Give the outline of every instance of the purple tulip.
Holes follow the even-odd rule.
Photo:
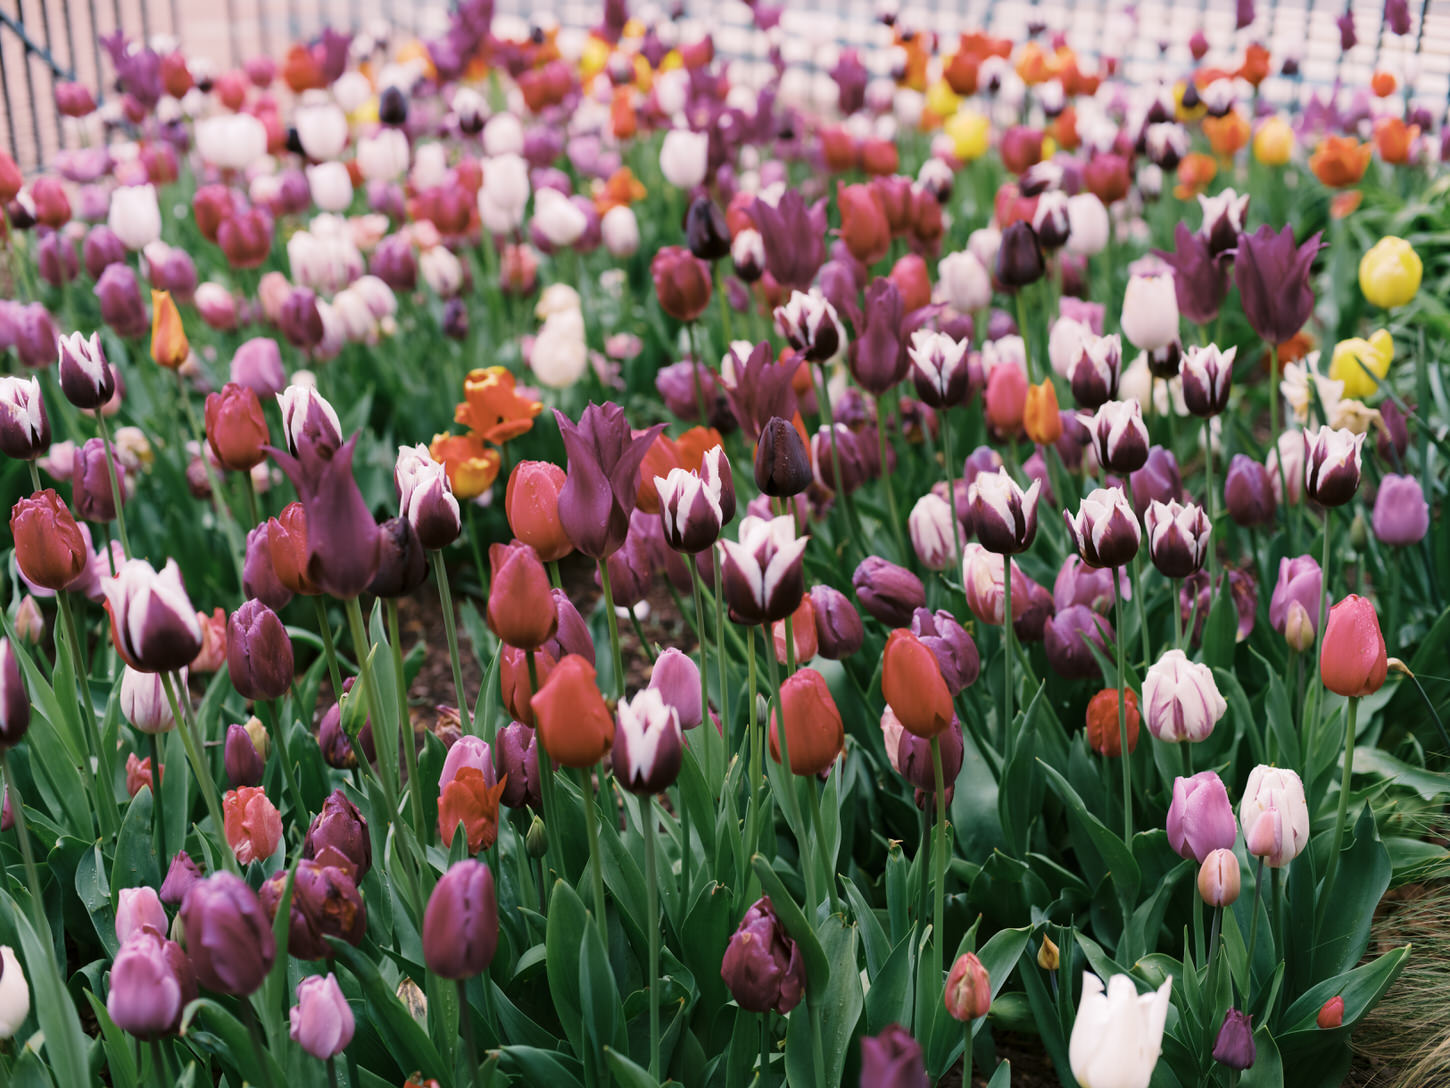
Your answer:
[[[82,261],[89,277],[94,281],[99,281],[107,267],[114,264],[124,264],[127,252],[125,246],[108,226],[98,225],[89,231],[82,245]]]
[[[1425,537],[1429,526],[1429,510],[1419,480],[1412,476],[1388,474],[1381,481],[1372,516],[1372,527],[1375,535],[1381,542],[1399,547],[1406,547],[1417,543]]]
[[[859,52],[854,49],[842,49],[836,63],[829,73],[837,85],[838,93],[838,106],[842,114],[847,116],[861,109],[865,103],[866,88],[869,81],[869,73],[862,61]]]
[[[557,617],[557,627],[554,635],[543,644],[541,649],[548,653],[557,661],[570,653],[585,657],[593,665],[595,661],[593,636],[578,610],[563,589],[552,589],[551,594]]]
[[[518,722],[511,722],[498,731],[496,738],[494,758],[498,779],[505,782],[501,803],[511,808],[531,807],[538,808],[541,804],[541,787],[539,775],[539,751],[533,728]]]
[[[1237,614],[1236,641],[1244,641],[1253,629],[1257,610],[1258,590],[1253,575],[1245,570],[1229,569],[1220,575],[1214,592],[1221,592],[1223,579],[1227,576],[1228,586]],[[1201,571],[1186,579],[1180,592],[1180,613],[1186,624],[1196,614],[1191,633],[1192,643],[1197,644],[1201,637],[1203,627],[1211,608],[1214,597],[1211,593],[1207,572]]]
[[[757,197],[748,209],[751,218],[757,225],[765,249],[767,269],[782,287],[806,291],[826,258],[825,241],[827,232],[825,200],[819,200],[808,209],[800,191],[789,188],[774,206]]]
[[[949,611],[939,610],[934,613],[923,607],[917,607],[911,616],[910,629],[934,654],[943,677],[951,694],[955,696],[975,682],[980,672],[979,653],[971,636]]]
[[[1211,1052],[1212,1059],[1232,1070],[1241,1071],[1251,1068],[1256,1059],[1256,1047],[1253,1037],[1252,1016],[1230,1007],[1226,1012]]]
[[[584,410],[577,425],[556,409],[555,414],[568,457],[568,476],[559,496],[559,521],[578,550],[597,560],[609,557],[623,545],[637,500],[639,467],[664,425],[659,423],[633,436],[621,407],[610,402],[599,406],[591,402]]]
[[[921,1045],[901,1026],[892,1023],[878,1036],[863,1036],[861,1040],[861,1088],[928,1088],[930,1082],[926,1074]]]
[[[1175,248],[1171,251],[1155,251],[1156,255],[1173,269],[1175,294],[1180,314],[1195,325],[1206,326],[1216,319],[1227,294],[1228,284],[1226,265],[1217,259],[1202,235],[1180,221],[1175,228]]]
[[[1150,447],[1144,466],[1130,474],[1135,512],[1141,519],[1153,501],[1168,503],[1183,500],[1184,494],[1178,464],[1171,450],[1157,445]]]
[[[750,907],[730,940],[722,960],[721,976],[738,1005],[747,1011],[789,1013],[804,996],[806,981],[804,962],[796,943],[788,936],[775,913],[769,897],[765,895]]]
[[[350,872],[355,882],[360,884],[370,870],[372,862],[372,850],[367,821],[340,788],[325,798],[321,811],[313,818],[303,843],[303,857],[318,860]]]
[[[682,419],[694,419],[698,417],[697,379],[709,415],[708,424],[719,427],[722,395],[716,375],[704,364],[685,360],[663,367],[655,376],[656,389],[669,412]]]
[[[833,587],[823,584],[812,587],[810,594],[815,622],[819,656],[832,660],[840,660],[858,651],[864,640],[864,630],[859,614],[845,595]]]
[[[1237,836],[1237,825],[1227,791],[1222,781],[1214,771],[1206,770],[1187,778],[1175,777],[1172,791],[1172,800],[1167,816],[1167,834],[1170,845],[1179,856],[1202,863],[1214,849],[1232,849]]]
[[[1311,265],[1322,243],[1317,232],[1301,245],[1295,242],[1293,230],[1289,225],[1277,232],[1265,224],[1253,234],[1240,234],[1235,254],[1234,275],[1246,316],[1257,334],[1269,345],[1276,346],[1287,342],[1303,327],[1313,311],[1314,295],[1309,283]]]
[[[271,337],[256,337],[243,342],[235,351],[230,366],[230,380],[252,390],[261,398],[272,397],[282,392],[287,383],[279,346],[276,340]]]
[[[1270,600],[1269,617],[1271,625],[1276,632],[1284,636],[1292,647],[1302,652],[1313,646],[1318,628],[1323,590],[1322,575],[1319,565],[1311,555],[1301,555],[1293,558],[1285,557],[1280,559],[1277,580]]]
[[[288,923],[288,953],[296,958],[314,960],[333,958],[328,938],[340,939],[355,946],[361,942],[366,930],[366,909],[350,868],[337,867],[317,859],[301,859],[296,863]],[[260,890],[260,902],[270,919],[275,920],[288,874],[281,870],[266,881]]]
[[[1078,555],[1072,555],[1065,560],[1055,580],[1052,593],[1054,608],[1059,611],[1075,605],[1084,605],[1100,613],[1106,613],[1113,608],[1114,600],[1112,579],[1116,574],[1119,584],[1119,591],[1125,601],[1131,599],[1131,583],[1124,568],[1099,568],[1088,565]]]
[[[135,274],[128,265],[119,262],[107,265],[99,276],[94,291],[98,299],[102,320],[123,339],[136,339],[149,331],[150,320]]]
[[[1027,606],[1019,614],[1015,601],[1013,610],[1016,615],[1013,622],[1014,632],[1017,638],[1025,644],[1043,641],[1046,622],[1055,614],[1055,605],[1052,593],[1045,587],[1023,575],[1021,580],[1027,585],[1026,594]],[[1120,574],[1125,573],[1119,568]]]
[[[123,1030],[143,1040],[154,1040],[177,1031],[186,1005],[197,996],[196,978],[186,952],[151,928],[135,930],[123,943],[111,967],[107,1011],[112,1021]]]
[[[202,879],[201,871],[185,851],[179,851],[171,860],[167,874],[159,890],[159,897],[163,903],[174,906],[183,903],[187,892]]]
[[[27,732],[30,722],[30,700],[21,674],[18,657],[9,638],[0,638],[0,753],[18,743]]]
[[[1049,665],[1060,675],[1067,679],[1087,679],[1100,677],[1101,672],[1097,659],[1087,645],[1090,641],[1101,652],[1106,653],[1109,645],[1115,638],[1113,627],[1105,617],[1100,616],[1084,605],[1071,605],[1058,610],[1044,625],[1043,636],[1044,647]]]
[[[898,740],[895,764],[902,776],[916,789],[934,793],[936,787],[934,762],[930,740],[916,736],[902,728]],[[956,720],[936,737],[940,745],[943,767],[943,785],[948,791],[952,788],[960,772],[964,758],[964,741],[960,723]]]
[[[1244,454],[1236,454],[1230,463],[1224,486],[1225,505],[1231,518],[1241,527],[1252,527],[1267,524],[1273,519],[1277,506],[1273,484],[1266,467]]]
[[[80,262],[73,242],[60,231],[50,231],[42,237],[36,249],[37,269],[40,279],[51,287],[58,288],[73,281],[78,276]]]
[[[1407,0],[1386,0],[1384,8],[1384,18],[1386,24],[1394,34],[1402,36],[1409,33],[1411,26],[1411,17]]]
[[[227,628],[227,664],[232,686],[245,698],[251,700],[279,699],[287,693],[294,676],[294,657],[291,642],[284,626],[275,612],[260,600],[252,599],[247,601],[229,617]]]
[[[165,910],[155,888],[143,887],[122,888],[118,894],[115,924],[116,938],[123,943],[140,930],[148,928],[159,935],[165,935],[169,924]]]
[[[865,611],[890,628],[904,627],[911,623],[914,612],[925,606],[925,589],[920,579],[904,568],[879,557],[869,555],[855,570],[852,581],[857,597]]]
[[[1358,41],[1352,9],[1348,8],[1335,20],[1339,33],[1342,52],[1348,52],[1354,48]]]
[[[776,362],[769,342],[763,341],[753,347],[748,357],[741,361],[737,353],[733,360],[734,381],[726,384],[726,393],[732,412],[742,431],[753,440],[759,436],[771,418],[792,419],[798,410],[797,398],[792,385],[797,370],[796,365]]]
[[[424,958],[428,970],[444,979],[458,980],[474,977],[487,970],[497,946],[499,922],[494,880],[487,865],[472,859],[466,859],[451,866],[439,880],[430,897],[424,916],[422,938]]]
[[[328,457],[326,449],[306,440],[300,443],[295,457],[275,448],[268,450],[291,479],[298,492],[306,512],[308,559],[306,576],[326,593],[344,600],[357,597],[370,583],[380,564],[380,532],[352,474],[352,459],[358,438],[356,434]]]
[[[238,723],[227,726],[224,745],[224,770],[229,783],[235,788],[254,787],[261,784],[265,768],[265,760],[254,744],[246,728]]]
[[[250,598],[254,598],[275,611],[285,607],[294,595],[278,579],[272,562],[268,537],[268,522],[263,522],[248,532],[243,570],[243,591]]]
[[[117,495],[113,491],[107,465],[107,453],[105,445],[100,438],[91,438],[76,450],[73,463],[72,487],[75,512],[83,519],[94,522],[107,522],[116,519]],[[125,502],[126,492],[123,466],[116,462],[114,468],[121,501]]]
[[[311,976],[302,980],[297,987],[297,1004],[289,1010],[290,1038],[309,1054],[319,1060],[330,1060],[342,1052],[352,1040],[355,1028],[354,1016],[333,974]]]
[[[428,562],[425,550],[415,530],[406,517],[399,516],[389,519],[378,526],[378,563],[376,571],[366,588],[369,593],[382,598],[394,599],[408,595],[424,583],[428,573]]]
[[[410,239],[400,234],[392,234],[380,240],[374,250],[368,270],[383,281],[397,293],[413,292],[417,285],[418,270]]]
[[[197,882],[187,893],[180,912],[188,952],[200,984],[217,992],[243,997],[253,993],[265,980],[276,958],[276,946],[271,925],[256,894],[239,876],[223,870]]]
[[[679,717],[680,726],[686,730],[701,725],[703,714],[702,708],[699,667],[690,657],[672,646],[662,652],[655,662],[650,676],[649,687],[659,691],[666,704],[674,708]]]
[[[849,349],[852,374],[865,390],[880,397],[905,377],[910,362],[906,352],[907,334],[902,296],[895,282],[885,277],[879,277],[867,287],[863,326]]]

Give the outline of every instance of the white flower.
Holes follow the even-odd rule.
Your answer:
[[[588,354],[583,316],[580,309],[563,309],[549,314],[535,338],[530,357],[531,368],[541,383],[552,388],[566,388],[578,381],[588,367]]]
[[[536,319],[544,320],[556,313],[581,310],[581,298],[577,291],[568,284],[556,282],[546,287],[541,294],[535,308]]]
[[[1307,846],[1310,832],[1310,819],[1302,781],[1291,769],[1259,765],[1251,771],[1239,809],[1239,818],[1248,850],[1252,856],[1261,857],[1270,868],[1283,868]]]
[[[922,564],[930,570],[945,571],[956,563],[956,547],[952,525],[954,513],[946,499],[933,492],[928,492],[917,501],[908,517],[908,528],[913,547]]]
[[[108,216],[108,226],[128,249],[137,252],[160,237],[162,227],[160,211],[154,186],[150,184],[120,187],[112,193]]]
[[[11,1038],[25,1021],[30,1009],[30,994],[25,974],[12,948],[8,946],[0,946],[0,1039]]]
[[[1344,393],[1345,383],[1322,375],[1319,371],[1320,352],[1315,351],[1308,354],[1302,362],[1290,363],[1283,368],[1280,390],[1288,406],[1293,420],[1302,424],[1308,421],[1312,409],[1323,412],[1326,419],[1332,417]]]
[[[392,181],[408,169],[410,153],[406,135],[397,128],[384,128],[372,136],[359,141],[356,156],[359,170],[363,178],[370,181]]]
[[[307,167],[306,172],[311,198],[321,211],[337,213],[344,211],[350,205],[353,195],[351,177],[345,165],[337,161],[329,161]]]
[[[588,220],[584,213],[565,195],[554,188],[542,188],[535,194],[533,223],[548,242],[556,248],[572,246],[587,229]]]
[[[660,153],[660,168],[666,180],[676,188],[688,190],[696,188],[704,182],[708,164],[708,134],[694,132],[687,129],[672,129],[665,136]]]
[[[952,309],[962,314],[971,314],[986,308],[990,303],[992,295],[991,275],[977,255],[969,249],[947,254],[938,264],[939,287],[945,300]]]
[[[1081,1088],[1147,1088],[1160,1055],[1170,996],[1171,979],[1165,980],[1157,990],[1140,995],[1133,979],[1124,973],[1110,976],[1106,990],[1098,976],[1084,972],[1082,993],[1069,1044],[1070,1067]]]
[[[1123,334],[1137,347],[1145,351],[1151,351],[1167,346],[1179,337],[1179,314],[1172,272],[1137,274],[1132,276],[1126,289],[1120,323]]]
[[[1149,669],[1143,681],[1143,717],[1151,732],[1161,740],[1169,742],[1197,742],[1206,739],[1227,709],[1227,703],[1218,690],[1212,672],[1206,664],[1191,662],[1182,650],[1174,649],[1165,653]]]
[[[600,230],[604,246],[612,256],[622,259],[633,255],[638,250],[640,243],[640,234],[637,219],[632,209],[627,205],[616,205],[603,216],[600,222]]]
[[[294,122],[302,148],[307,157],[315,161],[327,161],[336,159],[346,146],[348,131],[347,119],[342,109],[335,103],[325,100],[304,101],[294,112]]]
[[[496,114],[488,120],[483,129],[483,145],[486,154],[492,157],[507,155],[517,156],[524,148],[524,134],[521,122],[511,113],[506,111]]]
[[[461,290],[464,279],[464,272],[462,264],[458,257],[445,246],[439,245],[423,251],[420,255],[418,264],[420,273],[425,282],[433,292],[442,298],[450,298]]]
[[[1065,248],[1071,254],[1081,256],[1092,256],[1101,252],[1107,245],[1110,227],[1108,211],[1099,198],[1092,193],[1085,192],[1070,197],[1067,202],[1070,232]]]
[[[265,156],[267,149],[267,132],[262,122],[251,114],[239,112],[222,114],[199,121],[195,128],[196,149],[203,161],[219,169],[246,170]]]

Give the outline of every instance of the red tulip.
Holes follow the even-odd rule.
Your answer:
[[[53,489],[46,489],[18,501],[13,508],[10,523],[17,564],[25,578],[35,586],[58,591],[65,588],[81,574],[89,557],[89,549],[71,512]]]
[[[837,199],[841,215],[840,236],[853,257],[867,265],[873,264],[886,256],[890,249],[891,233],[880,199],[870,186],[865,184],[845,185],[837,184]]]
[[[1332,606],[1323,636],[1320,665],[1322,682],[1329,690],[1347,697],[1358,697],[1372,694],[1383,685],[1387,670],[1386,647],[1374,606],[1369,599],[1352,594]]]
[[[489,555],[492,574],[486,614],[487,625],[506,644],[526,650],[536,650],[554,634],[557,628],[557,612],[554,606],[548,577],[538,556],[527,544],[493,543]]]
[[[803,668],[784,681],[780,691],[791,771],[800,776],[818,775],[828,770],[841,753],[844,743],[844,728],[842,718],[824,678],[815,669]],[[780,762],[777,714],[772,710],[770,726],[770,747],[772,758]]]
[[[660,249],[651,263],[651,272],[656,292],[662,309],[677,321],[688,322],[696,320],[710,302],[711,288],[709,266],[682,247],[672,246]]]
[[[230,381],[219,393],[208,394],[205,403],[205,426],[208,442],[218,461],[229,470],[248,472],[266,458],[264,448],[270,440],[267,424],[258,395],[251,389]]]
[[[505,509],[511,531],[517,539],[531,546],[545,562],[558,561],[573,551],[573,545],[559,519],[558,498],[566,479],[564,470],[555,464],[542,461],[520,461],[509,476],[505,497]]]
[[[531,699],[535,691],[529,674],[526,651],[505,644],[502,648],[500,663],[500,695],[504,706],[514,720],[530,727],[534,726],[534,717]],[[538,686],[543,687],[557,664],[556,658],[546,651],[540,650],[533,653],[534,663]]]
[[[916,635],[904,628],[891,632],[884,650],[881,686],[887,703],[908,732],[923,738],[935,737],[950,725],[954,717],[952,698],[934,654]]]
[[[538,737],[548,757],[565,766],[583,768],[598,762],[612,747],[615,728],[615,721],[598,689],[595,669],[581,655],[569,654],[561,661],[531,700],[537,723]]]

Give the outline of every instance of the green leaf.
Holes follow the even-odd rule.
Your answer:
[[[1356,746],[1354,753],[1354,771],[1361,773],[1377,774],[1393,784],[1408,787],[1428,802],[1450,793],[1450,774],[1433,771],[1410,764],[1378,748],[1361,746]]]
[[[1115,890],[1126,911],[1136,898],[1141,879],[1140,871],[1129,847],[1089,811],[1069,782],[1055,769],[1039,760],[1039,765],[1047,777],[1048,785],[1066,806],[1071,818],[1087,835],[1107,869]]]
[[[1412,948],[1407,944],[1341,975],[1324,980],[1307,991],[1286,1010],[1280,1021],[1290,1026],[1288,1032],[1280,1032],[1280,1041],[1286,1050],[1291,1040],[1298,1041],[1299,1037],[1321,1032],[1315,1019],[1326,1001],[1337,995],[1344,998],[1344,1015],[1342,1029],[1350,1029],[1375,1005],[1402,971]]]
[[[582,1002],[579,992],[580,978],[580,936],[593,925],[583,904],[576,892],[565,881],[556,881],[550,900],[546,936],[546,970],[552,1002],[572,1048],[577,1053],[583,1053]]]
[[[110,886],[116,892],[123,888],[138,887],[158,887],[162,879],[152,833],[154,803],[150,788],[143,787],[128,806],[118,837],[110,877]]]
[[[0,891],[0,903],[10,910],[21,945],[24,971],[31,984],[33,997],[32,1009],[44,1038],[47,1063],[62,1085],[83,1085],[91,1082],[88,1066],[90,1045],[82,1030],[75,1007],[51,953],[47,934],[42,938],[8,892]]]
[[[583,1011],[585,1046],[592,1053],[609,1046],[619,1050],[625,1049],[625,1016],[598,925],[592,922],[583,927],[579,942],[577,988]]]
[[[824,985],[815,984],[809,974],[804,1003],[791,1012],[787,1029],[785,1061],[789,1083],[829,1085],[841,1084],[847,1057],[864,1004],[860,975],[856,967],[856,932],[837,915],[830,915],[821,923],[820,942],[831,961],[844,969],[834,971]],[[819,1076],[814,1075],[813,1056],[817,1036],[825,1065]]]
[[[357,980],[367,1001],[370,1019],[401,1068],[437,1070],[440,1081],[447,1087],[452,1081],[451,1069],[446,1066],[432,1041],[398,998],[370,957],[343,941],[330,939],[335,954],[348,968]]]
[[[273,1057],[256,1046],[247,1028],[223,1006],[210,998],[200,998],[191,1002],[184,1011],[179,1033],[182,1038],[192,1037],[194,1043],[215,1054],[253,1084],[283,1083],[282,1073]],[[202,1040],[205,1035],[213,1035],[216,1046],[209,1046]],[[205,1029],[201,1033],[194,1030],[200,1025]]]
[[[898,944],[878,971],[870,974],[871,983],[865,997],[866,1033],[876,1035],[893,1023],[912,1024],[912,981],[914,977],[913,934],[908,934]]]
[[[1359,962],[1367,945],[1375,909],[1389,885],[1392,869],[1388,852],[1378,837],[1372,811],[1367,807],[1352,830],[1353,842],[1341,853],[1340,864],[1333,888],[1321,891],[1318,902],[1320,915],[1314,950],[1314,977],[1319,978],[1340,974]]]
[[[1260,1025],[1254,1033],[1254,1039],[1256,1051],[1253,1065],[1249,1069],[1244,1071],[1239,1082],[1239,1088],[1283,1088],[1284,1080],[1284,1070],[1278,1047],[1273,1036],[1266,1025]]]
[[[518,1069],[525,1078],[525,1083],[553,1088],[578,1088],[580,1080],[564,1062],[572,1060],[557,1052],[526,1046],[513,1045],[500,1048],[500,1054]]]
[[[616,1050],[606,1047],[605,1056],[611,1072],[619,1088],[658,1088],[659,1083],[644,1069]]]

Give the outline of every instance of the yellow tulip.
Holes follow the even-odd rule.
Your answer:
[[[1354,338],[1341,341],[1335,346],[1329,370],[1330,379],[1344,382],[1343,395],[1348,398],[1365,398],[1377,391],[1379,382],[1387,376],[1394,354],[1393,338],[1385,329],[1373,333],[1368,339]]]
[[[973,110],[960,110],[949,117],[943,126],[945,134],[951,139],[955,157],[964,162],[972,161],[982,156],[988,150],[990,138],[990,124],[986,116]]]
[[[961,100],[946,80],[940,79],[928,89],[926,97],[926,107],[938,117],[945,118],[953,116],[958,110]]]
[[[1422,261],[1411,245],[1401,237],[1387,236],[1375,244],[1361,259],[1358,275],[1363,296],[1373,305],[1387,309],[1405,305],[1412,300],[1420,287],[1423,271]]]
[[[1253,137],[1253,153],[1257,161],[1266,166],[1282,166],[1289,162],[1294,146],[1295,140],[1292,126],[1282,116],[1274,115],[1261,124]]]

